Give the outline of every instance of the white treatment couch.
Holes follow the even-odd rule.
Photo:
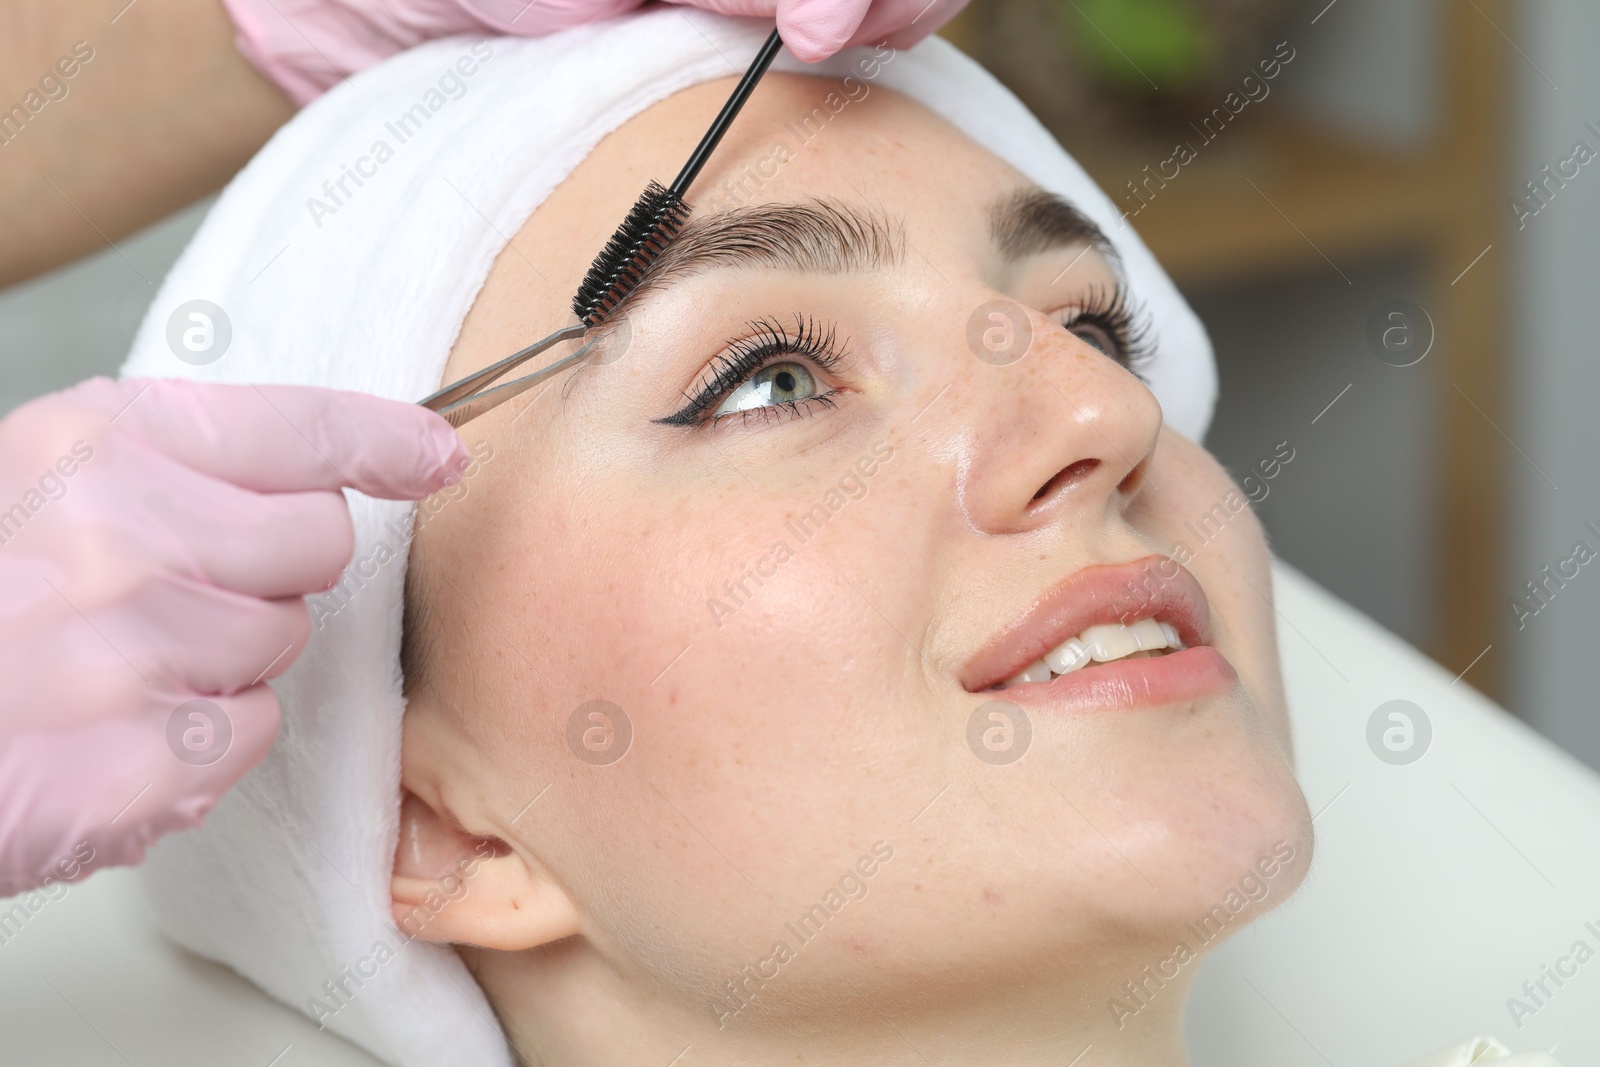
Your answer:
[[[1317,848],[1312,872],[1295,898],[1228,942],[1202,964],[1187,1018],[1193,1067],[1395,1067],[1473,1035],[1492,1034],[1516,1051],[1552,1048],[1564,1067],[1600,1065],[1600,957],[1584,964],[1518,1029],[1506,1002],[1581,939],[1600,951],[1600,891],[1600,778],[1394,637],[1285,566],[1276,572],[1281,637],[1301,780],[1316,818]],[[230,971],[174,948],[154,929],[130,871],[107,869],[42,907],[0,945],[0,1066],[14,1067],[372,1067],[377,1061],[269,998]],[[1374,709],[1393,698],[1413,701],[1429,716],[1433,736],[1426,756],[1408,766],[1385,763],[1368,747],[1367,726]]]

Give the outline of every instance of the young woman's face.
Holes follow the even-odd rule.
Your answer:
[[[880,88],[841,107],[838,83],[776,74],[763,83],[695,188],[695,228],[664,277],[632,304],[600,361],[468,425],[463,436],[485,454],[457,498],[423,522],[412,561],[424,682],[411,678],[406,783],[439,799],[471,833],[497,836],[572,898],[586,952],[713,1026],[762,1027],[924,1007],[1075,981],[1095,1015],[1180,942],[1202,947],[1184,926],[1259,884],[1268,907],[1291,892],[1310,860],[1310,820],[1290,768],[1265,539],[1246,509],[1200,545],[1188,526],[1239,491],[1209,453],[1171,430],[1123,349],[1116,273],[1074,216],[928,111]],[[650,178],[671,177],[729,88],[717,82],[678,94],[632,120],[584,161],[502,253],[455,346],[445,380],[484,366],[570,319],[567,300],[598,246]],[[1084,666],[1058,679],[994,688],[1093,625],[1108,655],[1141,618],[1178,630],[1189,650]]]

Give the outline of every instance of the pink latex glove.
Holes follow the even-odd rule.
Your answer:
[[[302,107],[345,77],[428,40],[459,33],[494,34],[537,37],[639,8],[645,0],[222,0],[236,28],[236,44],[243,56]],[[968,0],[748,0],[672,0],[723,14],[775,17],[785,43],[798,58],[813,63],[851,44],[887,42],[894,47],[907,47],[936,30],[964,7]]]
[[[723,14],[774,18],[786,47],[803,62],[818,62],[849,46],[886,43],[896,49],[908,48],[943,26],[967,5],[967,0],[772,0],[668,0]]]
[[[387,499],[419,499],[458,479],[469,458],[451,426],[425,408],[365,395],[306,387],[210,385],[178,380],[96,378],[24,405],[0,422],[0,897],[83,875],[95,867],[137,863],[158,835],[198,824],[218,798],[267,753],[280,723],[277,699],[265,682],[287,669],[307,643],[311,624],[303,596],[330,588],[353,555],[353,530],[342,486]]]

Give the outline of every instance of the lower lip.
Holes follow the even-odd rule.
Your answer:
[[[1029,683],[994,692],[995,698],[1054,711],[1083,712],[1181,704],[1226,691],[1234,686],[1238,677],[1230,662],[1212,646],[1196,646],[1181,651],[1143,659],[1127,659],[1091,665],[1044,682]]]

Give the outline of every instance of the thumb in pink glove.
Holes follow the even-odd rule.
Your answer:
[[[801,61],[817,62],[853,45],[886,43],[897,49],[910,47],[943,26],[966,6],[968,0],[669,0],[728,15],[774,18],[785,45]]]
[[[401,51],[438,37],[466,33],[538,37],[636,9],[645,0],[222,0],[236,28],[236,44],[242,54],[295,103],[302,107],[344,78]],[[723,14],[775,18],[786,46],[804,62],[817,62],[850,45],[886,43],[899,49],[910,46],[936,30],[963,9],[968,0],[671,0]]]
[[[29,403],[0,421],[0,796],[0,896],[79,876],[98,866],[137,863],[156,836],[197,824],[223,792],[264,756],[278,730],[279,703],[265,681],[285,671],[305,646],[311,627],[303,596],[331,587],[353,554],[353,534],[343,487],[390,499],[418,499],[458,479],[469,457],[449,424],[417,405],[310,387],[213,385],[148,379],[114,382],[101,378]]]

